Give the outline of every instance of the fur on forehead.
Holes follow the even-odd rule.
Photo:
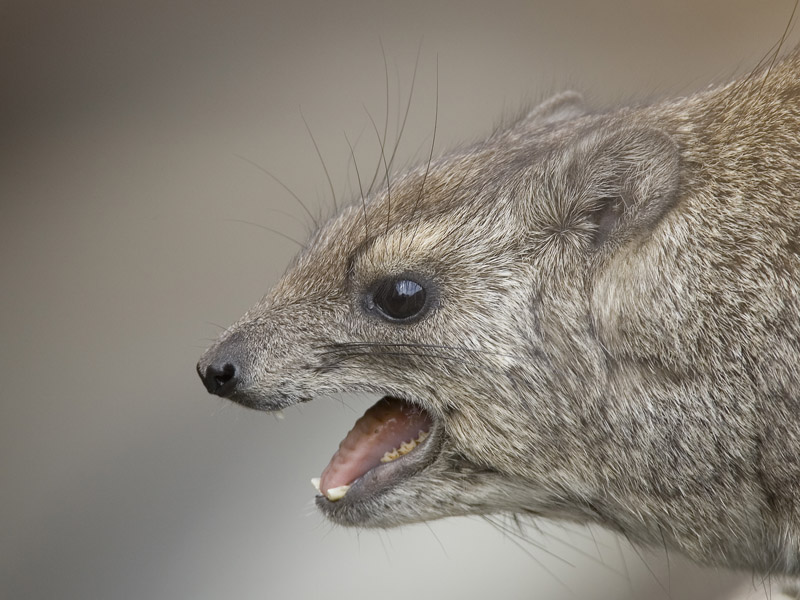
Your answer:
[[[493,213],[476,213],[465,210],[457,210],[446,215],[429,216],[416,221],[396,224],[372,238],[354,255],[352,266],[355,275],[365,277],[418,270],[427,271],[438,270],[446,265],[473,264],[479,269],[487,256],[500,257],[515,238],[508,214],[504,210]],[[492,221],[504,221],[502,225]]]
[[[437,248],[449,231],[440,224],[424,220],[402,227],[394,227],[372,239],[357,256],[354,265],[357,271],[369,270],[376,268],[388,272],[397,272],[412,268],[428,261],[430,257],[435,255]]]

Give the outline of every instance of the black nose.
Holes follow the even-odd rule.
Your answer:
[[[204,372],[199,363],[197,369],[199,375],[209,393],[215,394],[221,397],[229,397],[235,392],[239,381],[239,375],[240,369],[234,364],[230,362],[208,364]]]

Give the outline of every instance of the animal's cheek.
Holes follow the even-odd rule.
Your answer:
[[[476,411],[467,406],[448,410],[444,419],[444,424],[447,434],[448,443],[452,446],[453,451],[475,467],[486,469],[496,469],[519,458],[511,437],[512,431],[504,431],[505,427],[502,422],[493,421],[482,411]],[[511,419],[505,423],[512,423],[516,419]]]

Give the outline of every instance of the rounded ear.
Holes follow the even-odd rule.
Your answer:
[[[665,133],[656,129],[641,127],[617,127],[612,129],[602,128],[588,133],[574,145],[566,158],[565,182],[569,193],[577,202],[580,216],[594,226],[594,246],[599,248],[611,242],[621,242],[640,235],[646,235],[676,202],[679,195],[680,171],[680,154],[676,143]]]
[[[572,91],[567,91],[555,95],[541,103],[530,111],[521,121],[522,125],[533,128],[544,126],[579,117],[586,114],[582,96],[576,92]]]

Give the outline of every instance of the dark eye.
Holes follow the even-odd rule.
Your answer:
[[[426,306],[427,293],[422,285],[410,279],[399,278],[385,280],[379,284],[372,295],[371,302],[383,316],[396,321],[405,321],[419,315]]]

